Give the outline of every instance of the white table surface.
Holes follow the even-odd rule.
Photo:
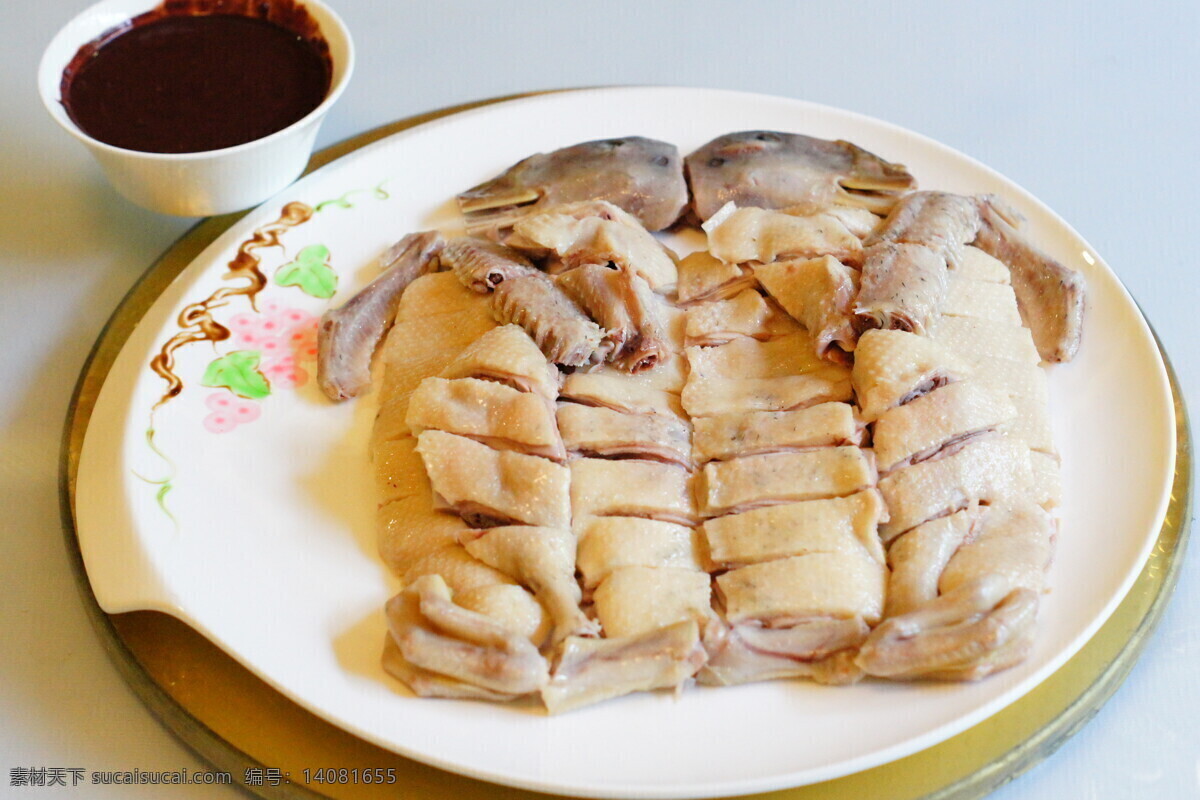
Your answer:
[[[416,112],[519,91],[602,84],[678,84],[774,93],[844,107],[906,126],[972,155],[1017,181],[1058,211],[1108,260],[1154,324],[1193,403],[1200,380],[1200,350],[1193,342],[1200,303],[1193,192],[1198,188],[1200,4],[1144,2],[1131,6],[1100,2],[938,3],[632,2],[432,2],[331,0],[353,31],[358,50],[357,75],[321,130],[319,147]],[[3,414],[0,453],[0,764],[0,795],[120,798],[241,797],[237,789],[139,787],[11,788],[9,770],[19,767],[80,767],[91,770],[206,768],[136,700],[107,659],[82,610],[60,534],[57,475],[60,435],[74,381],[106,319],[140,275],[194,220],[167,218],[137,208],[113,193],[85,151],[49,120],[37,97],[33,76],[43,46],[87,0],[6,1],[5,44],[0,50],[0,407]],[[1200,645],[1200,565],[1190,557],[1162,624],[1122,689],[1085,728],[1048,761],[993,795],[996,800],[1200,797]]]

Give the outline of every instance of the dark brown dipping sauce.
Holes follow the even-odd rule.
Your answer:
[[[256,140],[293,124],[321,104],[330,88],[331,68],[325,40],[307,38],[264,19],[224,14],[194,15],[160,15],[132,20],[127,30],[84,47],[64,72],[61,91],[64,105],[72,120],[91,137],[118,147],[145,152],[186,153],[220,149]]]

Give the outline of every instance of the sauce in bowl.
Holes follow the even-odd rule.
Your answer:
[[[137,17],[81,48],[62,74],[61,101],[72,120],[89,136],[116,147],[152,153],[189,153],[216,150],[253,141],[290,126],[318,107],[329,92],[332,71],[328,46],[303,6],[290,0],[264,3],[196,2],[170,1]],[[241,5],[237,13],[229,13],[228,8]]]

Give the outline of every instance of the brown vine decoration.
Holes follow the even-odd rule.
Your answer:
[[[189,343],[203,341],[218,342],[229,338],[230,330],[213,319],[212,312],[228,303],[231,297],[244,295],[256,311],[255,297],[267,285],[267,279],[259,268],[261,260],[253,251],[268,247],[282,247],[280,237],[290,229],[304,223],[312,217],[313,209],[304,203],[292,202],[284,206],[278,219],[255,230],[252,235],[239,246],[237,254],[228,264],[228,271],[222,276],[223,280],[246,279],[244,284],[232,286],[224,286],[202,301],[188,305],[180,312],[177,323],[181,330],[166,342],[150,362],[150,368],[167,382],[167,389],[153,407],[153,411],[180,394],[184,383],[174,372],[176,351]]]

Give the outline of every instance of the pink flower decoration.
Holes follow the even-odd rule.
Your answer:
[[[308,374],[305,370],[295,365],[294,361],[287,356],[273,361],[264,367],[263,371],[272,385],[281,388],[293,388],[302,386],[307,382]]]
[[[238,425],[256,420],[261,415],[261,406],[256,402],[238,397],[223,391],[211,394],[206,398],[205,405],[213,411],[203,419],[204,428],[213,433],[226,433],[235,429]]]
[[[233,339],[235,346],[239,349],[248,349],[254,347],[258,342],[258,338],[255,332],[248,330],[240,330],[234,334]]]
[[[260,308],[263,313],[270,316],[276,315],[285,310],[279,300],[269,299],[260,303]]]
[[[286,352],[282,343],[277,337],[263,339],[259,342],[258,349],[265,360],[269,360],[278,353]]]
[[[216,411],[206,417],[203,421],[204,427],[209,431],[213,433],[226,433],[235,429],[238,423],[234,416],[228,413],[220,411]]]
[[[255,402],[247,400],[240,400],[234,405],[233,412],[237,424],[241,424],[251,422],[255,420],[260,416],[261,410],[259,404]]]
[[[282,313],[283,321],[290,326],[300,326],[316,319],[312,315],[300,309],[288,309]]]
[[[225,392],[220,392],[209,395],[205,402],[207,407],[216,412],[222,412],[231,410],[234,404],[234,400],[233,396]]]
[[[244,312],[234,316],[228,321],[227,326],[232,330],[238,332],[251,332],[255,330],[258,324],[258,316],[252,313]]]

